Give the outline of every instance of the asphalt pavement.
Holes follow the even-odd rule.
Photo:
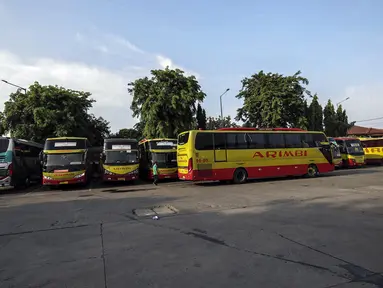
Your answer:
[[[77,190],[73,187],[49,191],[36,187],[24,192],[0,194],[0,287],[219,287],[338,287],[343,288],[366,287],[383,287],[383,224],[382,217],[383,167],[371,167],[363,169],[342,170],[314,179],[293,178],[255,181],[242,185],[210,183],[195,184],[184,182],[166,182],[156,186],[150,184],[128,185],[102,185],[94,184],[85,189]]]

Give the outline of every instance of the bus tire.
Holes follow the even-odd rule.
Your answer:
[[[234,171],[233,178],[233,182],[236,184],[242,184],[246,182],[248,176],[246,170],[243,168],[238,168]]]
[[[309,178],[313,178],[318,176],[319,172],[317,166],[314,164],[310,164],[307,169],[306,177],[307,176]]]

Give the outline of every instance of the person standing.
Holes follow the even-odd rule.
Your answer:
[[[153,161],[152,172],[153,170],[152,174],[153,172],[153,184],[157,186],[158,178],[158,173],[157,162],[155,161]]]

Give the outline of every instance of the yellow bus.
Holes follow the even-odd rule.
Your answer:
[[[362,144],[365,155],[365,158],[366,164],[378,164],[382,165],[383,163],[383,138],[359,138]]]
[[[87,138],[77,137],[59,137],[57,138],[50,138],[46,139],[43,152],[41,155],[41,159],[43,171],[43,179],[42,184],[45,185],[80,184],[87,184],[91,177],[92,170],[91,159],[87,156],[90,145]]]
[[[184,180],[202,181],[209,180],[231,180],[235,183],[245,183],[248,178],[261,178],[306,175],[314,177],[321,173],[326,173],[334,170],[331,148],[324,133],[293,128],[256,129],[252,128],[225,128],[211,131],[193,130],[179,134],[177,150],[178,172],[179,179]]]
[[[144,139],[139,142],[140,160],[140,172],[141,176],[145,179],[153,179],[152,169],[153,161],[157,161],[158,173],[158,179],[178,179],[177,166],[177,160],[176,156],[177,152],[177,139],[161,138],[163,139]]]
[[[104,143],[101,164],[102,162],[103,180],[106,181],[133,181],[139,178],[139,164],[138,145],[138,141],[134,139],[112,138],[107,138],[109,139],[104,139]]]
[[[365,154],[360,140],[356,138],[350,137],[337,137],[339,138],[334,138],[338,145],[339,145],[341,154],[342,156],[342,167],[344,168],[348,168],[361,166],[365,165]]]

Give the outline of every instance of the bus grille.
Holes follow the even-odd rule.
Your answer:
[[[5,160],[5,156],[0,156],[0,163],[4,162]]]

